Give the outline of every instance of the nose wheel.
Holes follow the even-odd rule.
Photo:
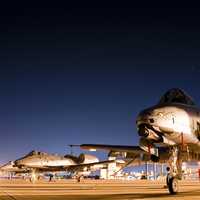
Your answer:
[[[167,183],[167,186],[170,193],[171,195],[172,193],[172,195],[177,193],[178,191],[178,179],[177,178],[172,176],[169,174],[167,176],[167,181],[166,179]]]

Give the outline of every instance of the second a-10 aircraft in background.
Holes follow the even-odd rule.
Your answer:
[[[124,157],[129,158],[128,164],[138,159],[149,160],[155,162],[167,162],[169,165],[167,179],[167,185],[170,193],[174,194],[178,192],[178,180],[182,178],[182,162],[193,161],[200,161],[200,109],[196,105],[191,97],[186,94],[182,89],[174,88],[165,93],[157,104],[140,112],[137,118],[136,123],[140,139],[139,146],[125,146],[115,145],[93,144],[84,144],[80,145],[82,149],[95,150],[99,149],[109,151],[110,154],[115,155],[124,155]]]
[[[99,159],[95,156],[87,154],[81,154],[77,157],[72,155],[67,155],[63,156],[55,154],[50,154],[45,152],[35,151],[31,151],[31,152],[24,156],[25,157],[20,158],[13,162],[10,162],[6,164],[1,167],[0,168],[1,171],[12,172],[19,174],[29,173],[31,176],[30,180],[32,181],[30,182],[35,182],[37,180],[40,173],[47,173],[62,172],[66,171],[72,173],[77,178],[78,182],[83,175],[88,175],[93,171],[95,171],[99,169],[107,167],[108,164],[115,161],[99,161]]]

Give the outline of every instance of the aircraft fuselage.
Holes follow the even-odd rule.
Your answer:
[[[167,145],[175,145],[184,143],[185,144],[194,144],[200,146],[200,109],[195,106],[188,105],[177,103],[171,103],[169,104],[163,104],[154,106],[144,110],[140,112],[137,118],[136,125],[137,123],[138,132],[141,137],[146,139],[154,143],[163,143]]]

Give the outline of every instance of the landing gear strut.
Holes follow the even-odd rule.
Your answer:
[[[30,181],[31,183],[35,183],[38,178],[34,169],[31,174]]]
[[[169,163],[170,167],[167,167],[167,176],[166,181],[168,189],[170,193],[171,194],[175,194],[177,193],[179,188],[178,187],[178,180],[181,180],[182,176],[182,168],[181,170],[182,164],[181,159],[180,152],[178,148],[179,147],[173,147],[171,151],[171,155]]]

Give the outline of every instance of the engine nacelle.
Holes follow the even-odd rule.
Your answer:
[[[78,158],[78,162],[79,164],[83,164],[92,163],[99,162],[99,160],[96,156],[88,154],[80,154]]]

